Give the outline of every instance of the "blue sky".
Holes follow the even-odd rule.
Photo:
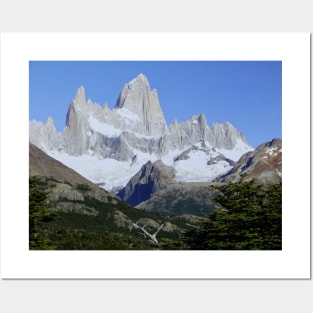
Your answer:
[[[168,124],[172,123],[175,118],[180,122],[186,121],[193,115],[203,113],[206,117],[209,127],[215,122],[221,123],[228,121],[246,136],[248,142],[254,147],[275,137],[282,138],[282,63],[278,61],[98,61],[32,61],[29,63],[30,101],[29,118],[44,122],[51,116],[58,131],[62,131],[65,125],[66,113],[71,102],[80,86],[85,86],[86,98],[102,105],[107,102],[109,107],[113,108],[124,85],[140,73],[145,74],[149,81],[151,89],[157,89],[161,106]]]

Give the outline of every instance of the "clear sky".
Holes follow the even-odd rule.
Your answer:
[[[186,121],[193,115],[204,113],[209,127],[215,122],[220,123],[228,121],[246,136],[247,141],[254,147],[275,137],[282,138],[282,63],[278,61],[80,61],[31,61],[29,65],[30,85],[30,119],[34,119],[44,122],[51,116],[58,131],[62,131],[65,125],[66,113],[71,102],[80,86],[85,86],[86,98],[103,105],[107,103],[111,109],[115,106],[118,96],[124,85],[141,73],[148,78],[151,89],[157,89],[159,98],[167,123],[171,124],[175,118],[180,122]]]

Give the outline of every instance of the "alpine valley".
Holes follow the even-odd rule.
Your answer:
[[[210,213],[215,209],[214,196],[218,193],[213,185],[221,185],[228,181],[238,182],[243,176],[245,180],[255,179],[262,184],[282,182],[282,139],[271,138],[254,149],[247,141],[242,133],[229,123],[214,123],[210,128],[203,114],[195,115],[185,122],[174,121],[172,125],[167,125],[158,97],[157,89],[151,90],[148,80],[144,74],[140,74],[124,86],[113,109],[86,100],[84,87],[80,87],[69,106],[64,130],[58,133],[50,116],[45,123],[34,120],[30,120],[30,177],[39,176],[52,191],[49,202],[54,205],[55,209],[65,215],[71,212],[79,215],[88,218],[99,216],[103,219],[109,218],[114,225],[114,231],[107,227],[107,232],[119,236],[118,229],[142,235],[133,238],[128,233],[128,244],[121,249],[147,248],[140,240],[148,239],[151,244],[158,245],[156,235],[166,238],[178,237],[190,228],[196,227],[202,213]],[[105,203],[109,208],[107,215],[95,206],[84,203],[84,199],[88,199],[89,203]],[[80,249],[75,246],[68,246],[72,249]]]

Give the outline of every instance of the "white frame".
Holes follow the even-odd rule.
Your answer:
[[[2,33],[1,38],[1,277],[8,279],[34,278],[67,279],[244,279],[310,279],[310,101],[310,33]],[[283,251],[28,251],[28,94],[29,60],[166,60],[281,60],[283,75],[283,233]]]

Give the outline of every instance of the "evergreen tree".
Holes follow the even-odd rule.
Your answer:
[[[45,224],[53,219],[56,215],[48,210],[47,205],[47,200],[48,192],[44,190],[42,186],[38,177],[30,177],[29,180],[29,249],[34,250],[47,250],[56,249],[56,248],[49,239],[45,228]]]
[[[203,222],[201,227],[186,234],[184,240],[188,249],[208,249],[213,250],[217,249],[230,250],[250,250],[254,249],[261,250],[278,250],[282,249],[282,184],[273,184],[265,186],[256,184],[254,180],[246,182],[241,179],[239,183],[234,183],[230,182],[224,185],[215,187],[220,191],[220,195],[215,199],[219,206],[210,216],[208,220]]]

